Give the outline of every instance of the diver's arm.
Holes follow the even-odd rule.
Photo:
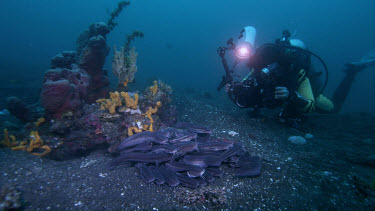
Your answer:
[[[226,85],[225,83],[224,89],[225,91],[228,95],[229,99],[233,102],[235,102],[235,98],[233,92],[233,86],[231,84],[227,83]]]
[[[277,86],[276,88],[275,86],[275,91],[274,95],[275,95],[274,97],[275,99],[284,100],[288,99],[289,95],[289,91],[288,88],[284,87]]]
[[[291,92],[289,99],[289,105],[294,107],[298,112],[303,113],[310,113],[314,111],[315,107],[315,101],[309,79],[306,76],[302,81],[295,92]]]

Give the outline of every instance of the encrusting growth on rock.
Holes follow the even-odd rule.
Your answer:
[[[36,125],[38,127],[46,121],[44,117],[40,117],[35,123],[35,127]]]
[[[124,88],[125,87],[127,87],[129,82],[130,81],[127,80],[123,81]]]
[[[116,107],[122,106],[120,95],[117,91],[115,92],[111,92],[110,95],[110,99],[99,99],[95,102],[101,103],[101,108],[99,109],[103,110],[108,109],[111,115],[116,113]]]
[[[51,151],[51,148],[49,146],[45,145],[44,145],[43,141],[39,135],[38,131],[32,131],[30,134],[30,143],[26,150],[29,152],[31,152],[35,149],[40,149],[45,150],[41,153],[31,153],[34,155],[39,156],[43,156],[47,154]]]
[[[149,88],[153,95],[154,96],[155,96],[158,90],[158,86],[157,81],[152,82],[155,84]]]
[[[14,142],[14,143],[18,143],[15,145],[12,144],[12,145],[11,149],[15,151],[21,150],[29,152],[37,156],[43,156],[51,152],[51,148],[43,143],[43,141],[39,135],[40,134],[36,131],[31,131],[30,134],[30,139],[29,137],[30,142],[28,146],[26,141],[23,141],[20,143]],[[42,151],[44,152],[40,153],[32,152],[36,149],[44,150]]]
[[[133,130],[135,133],[139,133],[143,131],[143,130],[135,126],[133,127],[128,127],[128,136],[130,136],[134,135]]]
[[[150,119],[150,123],[152,124],[153,123],[153,119],[151,115],[156,113],[161,106],[161,102],[159,101],[158,101],[155,106],[156,107],[152,108],[151,105],[144,115],[148,118]]]
[[[117,92],[111,92],[110,95],[110,99],[99,99],[95,102],[100,103],[101,103],[101,108],[99,109],[103,110],[108,109],[111,115],[116,113],[116,107],[118,107],[122,106],[122,102],[120,96],[123,98],[126,106],[126,108],[137,109],[138,105],[139,96],[136,92],[136,94],[134,94],[134,99],[130,96],[128,92],[122,92],[120,93],[116,91]],[[124,110],[124,108],[121,109]]]

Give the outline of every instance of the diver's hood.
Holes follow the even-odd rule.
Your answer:
[[[289,41],[292,46],[298,47],[303,49],[307,49],[306,45],[305,44],[302,40],[298,39],[290,39]]]

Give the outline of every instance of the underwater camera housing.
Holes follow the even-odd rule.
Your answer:
[[[284,72],[282,68],[277,63],[273,63],[257,71],[255,71],[244,80],[240,82],[236,82],[233,89],[233,94],[235,97],[237,106],[243,108],[268,107],[270,108],[278,106],[283,102],[274,98],[274,92],[277,85],[277,79],[281,77]]]

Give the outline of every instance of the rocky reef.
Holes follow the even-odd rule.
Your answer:
[[[77,41],[77,58],[76,62],[80,68],[86,70],[90,77],[90,81],[88,89],[88,94],[85,100],[89,103],[93,103],[96,99],[105,97],[109,91],[109,82],[106,71],[103,70],[103,66],[105,62],[105,59],[109,52],[110,48],[106,42],[106,34],[110,32],[108,27],[104,22],[101,22],[90,25],[89,29],[83,32],[80,36]]]
[[[51,59],[51,70],[48,70],[45,74],[41,94],[42,106],[46,109],[46,113],[54,118],[61,118],[63,113],[72,112],[74,113],[86,103],[92,103],[101,98],[105,98],[109,92],[109,80],[106,71],[102,69],[106,58],[109,53],[110,49],[106,41],[106,35],[112,31],[117,24],[114,20],[129,3],[126,1],[120,1],[117,6],[111,14],[107,22],[99,22],[91,24],[88,28],[81,33],[77,39],[76,44],[76,52],[72,51],[64,51]],[[74,74],[77,78],[73,79],[68,75]]]
[[[70,91],[64,96],[75,97],[75,104],[61,104],[76,112],[72,112],[54,111],[61,115],[57,118],[46,118],[41,117],[32,124],[28,124],[25,132],[21,134],[10,134],[5,128],[4,133],[4,138],[0,145],[16,150],[22,150],[38,156],[59,160],[65,160],[78,156],[82,156],[98,148],[105,149],[111,153],[116,153],[116,149],[122,140],[130,136],[146,131],[152,132],[170,126],[176,122],[177,117],[177,113],[174,106],[170,105],[172,92],[171,87],[160,81],[149,87],[147,87],[143,93],[131,92],[111,92],[109,98],[103,98],[92,104],[85,103],[79,100],[81,96],[85,95],[87,88],[87,74],[86,76],[85,83],[81,84],[83,78],[84,71],[80,69],[73,70],[67,69],[52,70],[46,75],[51,79],[47,84],[51,83],[58,92],[63,93],[62,83],[71,88],[65,90]],[[62,102],[66,102],[64,98],[53,97],[53,101],[56,105]],[[81,74],[81,80],[76,79]],[[59,105],[51,108],[59,108]],[[57,77],[59,80],[52,80]],[[27,131],[29,131],[29,135],[26,135]],[[68,102],[74,102],[72,99]]]
[[[96,99],[105,97],[109,91],[109,82],[106,71],[103,70],[105,59],[109,52],[109,47],[106,43],[106,36],[110,31],[107,25],[101,21],[90,25],[88,29],[81,33],[77,40],[77,53],[73,51],[65,51],[52,58],[51,63],[51,69],[45,73],[43,83],[41,94],[41,98],[42,106],[46,109],[46,113],[54,118],[61,118],[62,114],[66,112],[75,112],[81,108],[85,103],[94,103]]]
[[[145,131],[156,131],[160,128],[170,126],[176,122],[177,114],[175,107],[170,104],[172,97],[172,88],[161,81],[155,81],[141,93],[137,90],[129,91],[127,84],[133,82],[137,69],[135,47],[131,47],[131,42],[137,37],[143,37],[143,32],[135,31],[127,36],[121,51],[114,51],[113,64],[113,74],[119,78],[120,83],[116,90],[110,93],[108,76],[103,66],[110,49],[105,38],[114,28],[117,24],[114,20],[129,3],[121,0],[111,14],[107,22],[101,22],[93,23],[79,35],[76,44],[76,51],[64,51],[51,59],[51,69],[45,72],[40,97],[41,106],[44,108],[44,112],[33,112],[26,103],[15,97],[9,98],[7,103],[9,112],[25,123],[21,131],[4,129],[4,138],[0,145],[16,150],[22,150],[32,154],[58,160],[64,160],[76,156],[81,156],[97,148],[103,148],[113,153],[122,140],[137,133]]]

